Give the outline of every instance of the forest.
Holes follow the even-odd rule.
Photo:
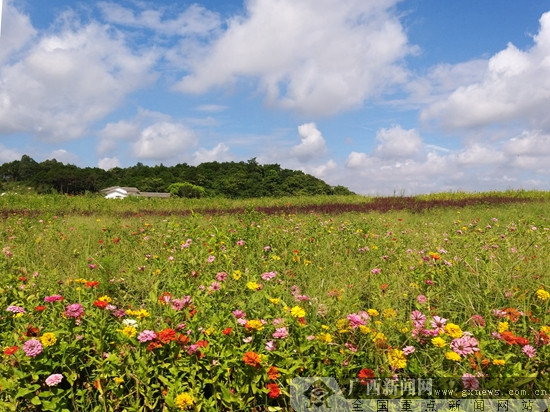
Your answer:
[[[243,198],[312,195],[339,195],[354,194],[345,186],[331,186],[322,180],[301,171],[285,169],[277,164],[260,164],[253,158],[245,162],[209,162],[194,166],[183,163],[172,166],[159,165],[148,166],[141,163],[125,168],[117,167],[107,170],[96,167],[87,167],[81,168],[72,164],[65,164],[54,159],[38,162],[24,154],[20,160],[5,163],[0,166],[0,190],[4,191],[23,186],[32,188],[38,193],[57,193],[75,195],[98,193],[101,189],[112,186],[131,186],[147,192],[168,192],[175,187],[185,184],[198,188],[204,196],[211,197]]]

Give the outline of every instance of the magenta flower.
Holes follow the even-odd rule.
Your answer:
[[[75,304],[68,304],[66,308],[64,314],[67,317],[77,318],[81,317],[84,313],[84,310],[82,305],[78,303],[73,303]]]
[[[22,348],[26,355],[30,357],[34,357],[39,355],[43,351],[43,347],[41,342],[39,340],[35,339],[30,339],[24,343]]]
[[[219,282],[215,281],[214,280],[208,288],[209,291],[217,291],[221,289],[221,284]]]
[[[484,318],[481,315],[475,314],[473,316],[472,314],[471,320],[473,324],[473,325],[483,327],[485,326],[485,322]]]
[[[417,296],[417,301],[419,304],[423,304],[427,303],[427,299],[426,296],[421,294]]]
[[[228,276],[226,272],[221,272],[217,274],[216,279],[220,282],[224,282]]]
[[[354,329],[362,325],[366,325],[365,319],[358,314],[354,313],[346,315],[351,327]]]
[[[285,327],[281,327],[283,328],[277,328],[275,332],[272,334],[273,338],[278,339],[284,339],[288,337],[288,329]]]
[[[143,330],[138,336],[138,341],[142,343],[147,342],[154,340],[157,336],[157,335],[154,331],[150,330]]]
[[[235,310],[231,313],[235,316],[235,318],[239,319],[244,318],[246,317],[246,313],[240,310]]]
[[[267,273],[263,273],[261,276],[263,280],[268,281],[276,277],[276,272],[265,272]]]
[[[240,240],[236,242],[238,246],[243,246],[245,244],[244,240]]]
[[[375,275],[379,274],[381,273],[381,269],[379,268],[373,268],[371,271],[372,274]]]
[[[44,302],[49,302],[62,301],[64,298],[60,295],[54,295],[50,296],[47,296],[44,298]]]
[[[462,356],[470,355],[479,350],[478,345],[478,340],[471,336],[465,335],[460,338],[456,338],[451,342],[450,346],[453,351]]]
[[[463,388],[466,389],[478,389],[479,387],[479,381],[474,375],[467,373],[462,376],[462,380]]]
[[[208,263],[210,263],[214,262],[215,258],[215,256],[211,255],[210,255],[207,260]]]
[[[432,320],[430,322],[431,326],[438,332],[444,330],[445,326],[447,322],[447,319],[439,317],[440,316],[433,316]]]
[[[522,349],[522,352],[529,358],[533,358],[536,354],[537,351],[536,350],[533,346],[529,345],[524,345]]]
[[[24,313],[26,312],[24,308],[19,306],[11,305],[6,308],[6,311],[16,314],[20,313]]]
[[[415,347],[413,346],[407,346],[403,348],[403,354],[407,356],[415,352]]]
[[[415,328],[423,328],[425,324],[426,320],[426,316],[421,312],[417,310],[411,312],[411,319]]]
[[[59,384],[62,380],[63,379],[63,375],[61,374],[51,374],[47,379],[46,377],[45,383],[49,386],[55,386]]]
[[[276,343],[272,340],[268,341],[267,341],[265,346],[265,350],[269,351],[273,351],[276,350]]]

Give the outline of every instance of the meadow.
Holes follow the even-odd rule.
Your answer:
[[[353,384],[349,397],[361,397],[362,389],[376,380],[432,377],[435,388],[456,390],[497,389],[504,395],[550,393],[550,193],[527,191],[477,194],[449,193],[417,197],[370,198],[359,196],[233,200],[138,199],[108,200],[93,196],[9,195],[0,197],[0,357],[0,409],[8,411],[165,411],[190,410],[215,411],[290,411],[289,385],[294,377],[334,377],[343,388]]]

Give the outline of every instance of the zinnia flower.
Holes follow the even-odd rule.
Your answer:
[[[266,386],[269,391],[268,396],[271,398],[277,398],[280,394],[280,390],[277,384],[278,383],[268,383]]]
[[[61,301],[65,299],[60,295],[53,295],[51,296],[47,296],[44,298],[44,302],[50,302]]]
[[[18,350],[19,349],[18,346],[14,345],[14,346],[9,347],[3,350],[4,355],[9,356],[10,356],[16,353]]]
[[[55,334],[54,334],[50,332],[45,332],[40,338],[41,343],[46,347],[53,346],[56,342],[57,339],[56,338]]]
[[[291,310],[291,316],[295,317],[296,318],[301,318],[305,317],[306,313],[304,309],[299,306],[294,306]]]
[[[30,339],[23,344],[23,350],[27,356],[32,357],[38,356],[43,350],[43,346],[41,342],[39,340],[35,339]]]
[[[150,330],[143,330],[138,336],[138,341],[142,343],[148,342],[154,340],[157,336],[157,335],[154,331]]]
[[[242,360],[243,358],[244,363],[248,365],[253,367],[258,368],[261,366],[261,357],[256,353],[252,351],[249,351],[244,354]]]
[[[548,300],[550,297],[550,293],[547,291],[543,289],[540,289],[536,291],[536,295],[539,300],[544,301]]]
[[[66,308],[64,314],[67,317],[77,318],[81,317],[84,313],[84,309],[82,305],[78,303],[73,303],[75,304],[68,304]]]
[[[405,368],[407,364],[407,360],[405,355],[402,350],[396,348],[391,350],[390,350],[387,355],[390,366],[395,369],[400,369]]]
[[[279,378],[280,376],[280,374],[278,368],[275,366],[270,366],[270,367],[267,372],[268,378],[271,380],[275,380]]]
[[[275,332],[272,334],[273,338],[278,339],[284,339],[288,337],[288,329],[285,327],[281,327],[283,328],[277,328]]]
[[[20,313],[24,313],[26,312],[24,308],[19,306],[11,305],[6,308],[6,311],[16,314]]]
[[[522,349],[522,352],[529,358],[533,358],[536,354],[537,351],[536,350],[533,346],[529,345],[524,345]]]
[[[458,325],[452,323],[448,323],[445,327],[445,331],[447,334],[453,338],[459,338],[461,337],[463,333],[461,329]]]
[[[454,351],[447,351],[445,355],[446,359],[457,362],[461,361],[461,359],[462,359],[460,355]]]
[[[194,400],[193,396],[188,393],[180,393],[176,398],[175,402],[178,407],[183,410],[184,410],[194,405]]]
[[[479,381],[474,375],[467,373],[462,376],[462,380],[463,388],[466,389],[478,389],[479,387]]]
[[[358,374],[359,382],[362,385],[366,385],[371,382],[372,382],[375,377],[374,371],[373,370],[368,368],[365,368],[360,370]]]
[[[59,384],[62,380],[63,379],[63,375],[61,374],[52,374],[46,378],[45,383],[49,386],[55,386]]]

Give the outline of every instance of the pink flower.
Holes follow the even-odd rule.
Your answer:
[[[209,291],[217,291],[221,289],[221,284],[219,282],[215,281],[214,280],[208,288]]]
[[[44,298],[44,302],[49,302],[62,301],[64,298],[60,295],[54,295],[50,296],[47,296]]]
[[[143,330],[138,336],[138,341],[142,343],[147,342],[154,340],[157,336],[157,335],[154,331],[150,330]]]
[[[224,282],[228,276],[226,272],[221,272],[217,274],[216,279],[220,282]]]
[[[271,341],[266,342],[265,349],[268,351],[272,351],[276,350],[276,344],[273,340],[269,340]]]
[[[42,344],[39,340],[35,339],[30,339],[24,343],[23,348],[22,348],[26,355],[30,357],[34,357],[39,355],[43,351],[43,347]]]
[[[462,356],[472,354],[477,351],[479,351],[477,339],[467,335],[463,336],[464,337],[454,339],[451,343],[450,346],[453,351]]]
[[[536,350],[533,346],[529,345],[524,345],[522,349],[522,352],[529,358],[533,358],[536,354],[537,351]]]
[[[288,329],[285,327],[281,327],[283,328],[277,328],[275,332],[272,334],[273,338],[278,339],[284,339],[288,337]]]
[[[240,310],[235,310],[231,313],[235,316],[235,318],[239,319],[244,318],[246,317],[246,313]]]
[[[432,320],[430,322],[431,326],[438,332],[443,330],[444,329],[447,322],[447,319],[439,317],[440,316],[433,316]]]
[[[417,301],[419,304],[423,304],[427,303],[427,299],[426,296],[421,294],[417,296]]]
[[[365,319],[358,314],[354,313],[346,315],[351,327],[354,329],[362,325],[366,325]]]
[[[403,354],[407,356],[415,352],[415,347],[413,346],[407,346],[403,348]]]
[[[371,271],[372,274],[375,275],[379,274],[381,273],[381,269],[379,268],[373,268]]]
[[[426,316],[421,312],[417,310],[411,312],[411,319],[415,328],[423,328],[425,324],[426,320]]]
[[[244,240],[240,239],[242,240],[237,241],[236,245],[237,244],[239,246],[243,246],[245,244]]]
[[[276,276],[276,272],[265,272],[267,273],[263,273],[261,276],[263,280],[268,281],[272,279]]]
[[[210,263],[214,262],[215,258],[215,256],[211,255],[210,255],[207,260],[208,263]]]
[[[26,312],[24,308],[19,306],[11,305],[6,308],[6,311],[16,314],[20,313],[24,313]]]
[[[78,318],[83,315],[84,311],[84,310],[82,305],[78,303],[73,303],[75,304],[69,304],[66,308],[64,314],[65,316],[74,318]]]
[[[483,317],[481,315],[475,314],[471,316],[471,319],[472,323],[476,326],[484,327],[485,326],[485,322]]]
[[[61,382],[63,378],[63,375],[61,374],[51,374],[47,379],[46,377],[45,383],[49,386],[55,386]]]
[[[462,376],[462,382],[464,389],[478,389],[479,387],[479,382],[475,376],[471,374],[467,373]]]

